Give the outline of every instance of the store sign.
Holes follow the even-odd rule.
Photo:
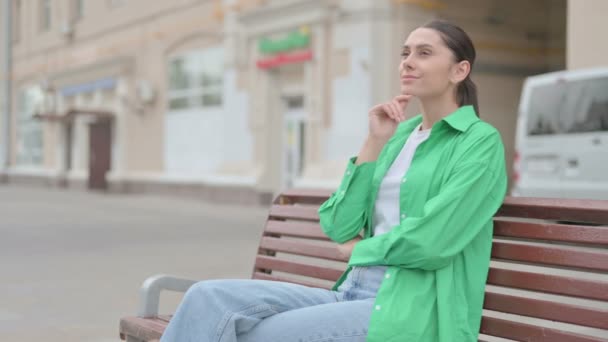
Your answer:
[[[271,54],[289,51],[291,50],[304,48],[309,46],[310,42],[310,33],[307,27],[304,27],[299,30],[289,33],[286,37],[279,39],[262,38],[259,42],[259,50],[264,54]]]
[[[303,62],[312,59],[313,55],[312,51],[308,48],[310,44],[310,33],[307,27],[302,27],[301,29],[289,33],[286,37],[278,39],[262,38],[259,42],[259,51],[263,54],[268,56],[257,61],[257,68],[266,69],[286,64]]]
[[[300,63],[305,61],[312,60],[313,56],[313,52],[310,50],[305,50],[292,53],[282,53],[272,57],[263,59],[257,61],[258,68],[263,69],[267,69],[275,67],[282,65],[296,63]]]

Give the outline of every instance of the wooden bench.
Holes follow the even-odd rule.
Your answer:
[[[518,198],[508,197],[494,219],[495,223],[491,267],[488,276],[483,316],[479,340],[483,342],[512,340],[519,341],[575,342],[608,341],[608,201]],[[335,245],[321,232],[317,209],[330,195],[329,191],[291,190],[279,195],[271,207],[256,258],[252,278],[291,282],[330,289],[347,265],[336,251]],[[120,337],[129,341],[150,341],[159,339],[171,316],[158,316],[158,303],[161,290],[185,291],[196,281],[179,279],[167,276],[157,276],[146,280],[141,290],[141,304],[138,317],[127,317],[120,320]]]

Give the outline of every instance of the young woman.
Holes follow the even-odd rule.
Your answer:
[[[331,291],[286,283],[255,280],[214,280],[200,282],[189,289],[161,341],[284,342],[367,341],[372,342],[460,342],[477,341],[492,240],[492,218],[504,199],[507,181],[503,145],[498,131],[478,118],[476,89],[470,77],[476,51],[464,30],[448,22],[434,21],[410,33],[404,45],[398,71],[401,82],[401,94],[390,101],[373,107],[369,113],[369,133],[358,156],[350,160],[339,189],[320,208],[321,227],[330,238],[340,244],[339,249],[349,259],[349,267]],[[423,113],[406,121],[403,112],[412,97],[419,98]]]

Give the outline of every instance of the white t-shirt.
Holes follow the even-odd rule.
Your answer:
[[[428,138],[431,130],[421,130],[421,125],[419,125],[408,138],[404,146],[382,180],[377,196],[374,209],[374,235],[379,235],[387,233],[395,226],[399,224],[402,218],[400,215],[400,190],[401,184],[409,168],[415,152],[418,146]]]

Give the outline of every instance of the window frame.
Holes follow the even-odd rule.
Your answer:
[[[223,61],[224,51],[223,47],[219,46],[214,46],[201,49],[193,50],[170,57],[167,62],[167,98],[166,103],[168,112],[172,112],[192,109],[209,110],[214,110],[223,108],[224,102],[224,95],[223,91],[224,79],[224,69],[222,64],[221,71],[213,73],[205,69],[206,65],[214,64]],[[173,73],[172,63],[178,60],[182,60],[184,65],[187,65],[189,59],[200,59],[199,63],[201,68],[198,73],[192,72],[188,73],[187,66],[182,66],[184,72],[186,77],[186,83],[185,88],[181,89],[172,88]],[[206,85],[201,84],[201,76],[205,74],[211,74],[219,79],[219,82]],[[218,96],[220,101],[206,104],[202,98],[206,96]],[[185,106],[181,107],[173,107],[171,102],[187,100]],[[218,59],[209,63],[204,60],[210,58],[216,58]]]
[[[18,165],[25,166],[42,166],[44,161],[44,135],[42,122],[32,116],[33,112],[37,104],[35,92],[41,101],[44,95],[39,86],[27,86],[20,89],[18,95],[19,102],[17,108],[16,128],[17,138],[17,147],[16,161]],[[35,146],[31,146],[31,141],[27,141],[34,136],[39,143]]]

